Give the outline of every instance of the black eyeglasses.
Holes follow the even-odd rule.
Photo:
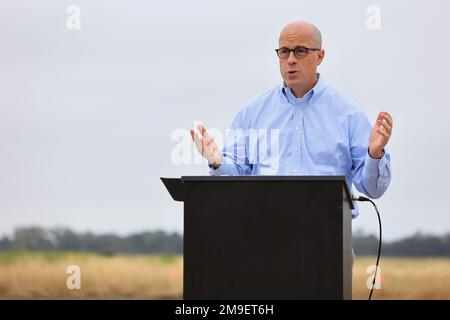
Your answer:
[[[286,47],[282,47],[278,49],[275,50],[277,54],[280,59],[287,59],[291,53],[289,52],[293,52],[295,57],[299,59],[303,58],[307,55],[308,51],[319,51],[322,49],[318,48],[309,48],[302,46],[298,46],[293,49],[290,49]]]

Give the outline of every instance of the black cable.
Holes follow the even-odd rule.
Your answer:
[[[377,275],[379,263],[381,251],[382,237],[382,229],[381,218],[378,209],[376,205],[371,199],[361,196],[353,196],[352,199],[358,201],[366,201],[371,202],[374,207],[376,211],[378,217],[379,229],[379,236],[378,251],[376,265],[375,273],[373,281],[368,300],[371,300],[375,284],[377,277]]]

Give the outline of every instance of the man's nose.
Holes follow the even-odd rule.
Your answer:
[[[292,50],[289,54],[288,61],[287,61],[289,65],[293,65],[296,64],[297,60],[295,56],[293,51]]]

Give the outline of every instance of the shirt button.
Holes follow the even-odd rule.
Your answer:
[[[296,130],[300,130],[299,129],[298,125],[297,127],[295,127]]]
[[[294,151],[296,152],[300,149],[297,148],[295,148]]]
[[[299,171],[296,169],[294,169],[294,173],[297,173]]]

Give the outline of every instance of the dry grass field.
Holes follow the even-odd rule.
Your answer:
[[[381,290],[374,290],[372,299],[441,299],[450,300],[450,259],[436,258],[382,258],[380,262],[381,278]],[[368,299],[368,291],[366,282],[368,277],[367,270],[367,266],[375,264],[377,258],[357,258],[355,262],[353,276],[353,299]]]
[[[129,256],[121,255],[113,256],[73,252],[0,252],[0,299],[30,298],[48,299],[180,299],[182,294],[182,256]],[[401,258],[382,258],[381,263],[382,284],[380,290],[375,290],[373,299],[450,299],[450,259],[426,258],[417,259]],[[366,287],[367,267],[375,262],[375,258],[356,258],[353,276],[353,299],[367,299],[369,291]],[[65,282],[69,276],[66,272],[68,265],[78,265],[81,270],[81,290],[68,290]]]
[[[62,299],[78,298],[87,299],[172,299],[181,298],[182,292],[182,257],[173,256],[110,256],[86,253],[68,252],[10,253],[0,252],[0,298],[29,298]],[[81,272],[81,289],[68,290],[66,284],[69,275],[66,268],[70,265],[79,265]]]

